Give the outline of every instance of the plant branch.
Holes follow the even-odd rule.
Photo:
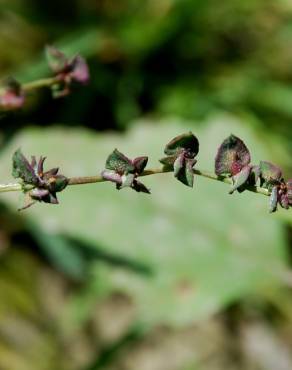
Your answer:
[[[58,79],[55,77],[51,77],[49,78],[45,78],[37,80],[23,84],[22,87],[23,91],[28,92],[32,91],[33,90],[45,87],[50,87],[58,82]]]
[[[69,182],[68,185],[78,185],[94,183],[98,183],[108,181],[102,178],[102,176],[89,176],[87,177],[75,177],[69,178]],[[8,184],[0,184],[0,192],[6,192],[26,190],[31,190],[34,186],[28,185],[23,186],[21,183],[12,183]],[[216,181],[222,182],[228,184],[232,184],[231,178],[223,177],[216,176],[215,174],[205,171],[195,169],[194,172],[196,175],[200,176]],[[139,176],[146,176],[167,173],[173,170],[166,170],[162,168],[158,169],[152,169],[146,170]],[[248,186],[247,189],[252,192],[264,195],[269,196],[270,194],[268,190],[264,188],[255,186]]]

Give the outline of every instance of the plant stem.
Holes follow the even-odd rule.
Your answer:
[[[69,178],[69,182],[68,185],[78,185],[96,183],[104,182],[109,181],[104,179],[100,176],[88,176],[86,177],[75,177]],[[31,190],[34,186],[28,185],[23,186],[19,183],[12,183],[8,184],[0,184],[0,192],[8,192],[26,190]],[[204,177],[213,180],[223,182],[228,184],[232,184],[232,179],[224,177],[219,177],[212,173],[205,171],[195,169],[194,172],[196,175]],[[162,168],[158,169],[152,169],[146,170],[139,176],[146,176],[172,172],[172,170],[166,170]],[[268,196],[271,195],[267,189],[255,186],[250,186],[246,189],[252,192],[257,193]]]
[[[45,87],[49,87],[55,84],[55,83],[59,81],[54,77],[49,77],[51,78],[45,78],[41,79],[26,83],[22,85],[22,89],[26,92],[27,92],[40,88]]]
[[[90,177],[74,177],[69,179],[69,185],[78,185],[83,184],[96,183],[108,181],[104,179],[100,176],[94,176]],[[199,176],[201,176],[209,179],[226,183],[231,185],[233,181],[229,178],[225,177],[219,177],[212,173],[205,171],[194,169],[194,173]],[[153,169],[145,170],[140,176],[144,176],[160,174],[165,173],[172,172],[172,170],[166,170],[162,168],[158,169]],[[255,186],[248,186],[247,189],[252,192],[257,193],[268,196],[271,195],[267,189]]]

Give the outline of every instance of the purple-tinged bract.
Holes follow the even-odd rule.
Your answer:
[[[195,158],[199,151],[199,142],[196,136],[192,132],[188,132],[180,135],[172,139],[165,147],[164,152],[167,156],[167,157],[160,159],[160,163],[162,163],[164,169],[169,170],[173,170],[175,177],[181,182],[187,186],[193,187],[194,175],[194,166],[197,162]]]
[[[127,187],[131,188],[138,192],[150,193],[150,190],[143,184],[137,180],[137,177],[142,174],[146,166],[148,161],[148,157],[144,156],[138,157],[132,160],[127,157],[122,153],[116,149],[108,156],[105,166],[106,170],[102,171],[101,175],[104,179],[115,183],[118,190]]]
[[[277,166],[267,161],[261,161],[259,166],[260,170],[260,176],[261,186],[267,187],[271,186],[275,184],[279,184],[282,178],[282,170]]]
[[[75,83],[80,84],[84,84],[88,83],[90,77],[88,65],[83,57],[79,55],[69,58],[62,52],[53,46],[46,46],[46,55],[49,66],[54,74],[56,79],[56,83],[52,86],[52,90],[53,96],[57,98],[68,95],[71,90],[71,86]]]
[[[248,149],[242,140],[234,135],[231,135],[223,141],[218,150],[215,160],[215,171],[216,175],[221,176],[233,176],[240,172],[243,168],[249,164],[251,159],[249,150]]]
[[[40,157],[38,163],[35,157],[33,155],[30,164],[19,148],[13,155],[13,164],[12,175],[16,178],[20,178],[24,185],[30,185],[33,187],[30,191],[24,190],[28,196],[29,200],[54,204],[58,204],[56,193],[65,189],[69,182],[68,178],[62,175],[58,174],[58,168],[53,168],[45,172],[43,167],[44,165],[45,157]],[[27,208],[31,205],[29,204],[22,208],[23,209]]]

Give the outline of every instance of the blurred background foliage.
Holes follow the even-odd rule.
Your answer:
[[[223,369],[262,370],[290,370],[292,366],[292,273],[292,212],[279,211],[276,215],[267,215],[267,198],[255,194],[227,195],[227,186],[196,177],[195,190],[190,190],[174,181],[170,175],[147,177],[144,182],[153,189],[150,197],[125,190],[117,193],[111,184],[89,185],[70,188],[60,195],[61,206],[37,205],[24,213],[16,213],[18,197],[11,193],[1,196],[0,221],[0,368],[7,370],[165,370],[219,370]],[[25,154],[47,155],[49,168],[59,164],[63,173],[69,176],[95,174],[103,168],[106,156],[116,147],[130,156],[150,155],[150,166],[156,167],[165,143],[181,132],[191,130],[200,137],[201,149],[198,159],[201,168],[212,170],[214,154],[219,143],[231,132],[243,138],[251,150],[253,163],[265,158],[281,165],[287,178],[292,177],[292,54],[290,46],[292,35],[292,0],[231,0],[219,3],[214,0],[70,0],[42,2],[35,0],[0,0],[0,77],[12,75],[24,82],[48,76],[49,71],[44,58],[44,44],[54,44],[70,55],[79,52],[88,60],[91,73],[90,85],[75,90],[69,97],[54,100],[46,89],[31,94],[24,110],[0,115],[1,183],[11,180],[10,167],[12,151],[21,146]]]

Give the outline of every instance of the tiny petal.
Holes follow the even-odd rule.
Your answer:
[[[177,157],[175,155],[171,156],[165,157],[159,160],[159,162],[163,164],[163,168],[166,170],[173,170],[174,163]]]
[[[272,189],[269,202],[269,212],[272,213],[276,211],[277,210],[278,198],[278,190],[277,186],[274,186]]]
[[[134,174],[130,174],[130,173],[126,175],[123,175],[121,176],[122,182],[123,183],[116,188],[121,189],[127,187],[132,187],[132,186],[135,176]]]
[[[54,193],[50,192],[47,196],[42,199],[42,200],[44,203],[55,204],[59,204],[59,202],[57,198],[56,193]]]
[[[41,156],[38,163],[37,168],[37,173],[41,176],[43,176],[44,168],[43,168],[45,160],[46,160],[46,157],[43,157]]]
[[[256,165],[255,165],[251,167],[251,171],[250,173],[249,180],[252,185],[256,185],[258,183],[260,176],[260,167]]]
[[[39,181],[38,178],[35,173],[34,169],[22,153],[20,149],[18,149],[14,154],[12,159],[13,163],[13,168],[12,173],[13,177],[17,178],[21,178],[24,182],[28,184],[37,185]]]
[[[115,183],[120,185],[122,184],[122,180],[121,175],[112,170],[105,170],[103,171],[102,171],[101,175],[103,178],[104,179]]]
[[[77,57],[74,57],[71,63],[72,72],[70,74],[72,78],[74,81],[79,83],[84,84],[88,83],[89,79],[89,69],[87,64],[84,58],[79,55],[75,56]]]
[[[184,170],[185,164],[185,158],[184,153],[181,153],[176,159],[173,165],[174,171],[174,176],[177,177],[178,177],[180,172],[183,170]]]
[[[36,200],[41,201],[46,197],[49,195],[49,190],[45,189],[37,188],[33,188],[29,193],[32,199]]]
[[[193,187],[194,177],[194,170],[193,168],[196,162],[196,160],[188,159],[186,161],[185,177],[186,181],[185,184],[190,187]]]
[[[198,154],[199,150],[199,142],[197,138],[192,132],[188,132],[178,136],[174,138],[167,144],[165,148],[164,153],[168,155],[177,155],[183,150],[188,153],[188,155],[192,158],[193,158]]]
[[[251,168],[252,167],[248,165],[244,167],[243,167],[241,171],[232,177],[233,183],[233,185],[230,191],[229,190],[229,194],[233,194],[234,191],[238,189],[245,184],[248,180],[250,174]]]
[[[135,191],[140,192],[146,193],[149,194],[151,193],[149,189],[142,183],[135,179],[133,182],[132,187]]]
[[[135,172],[138,172],[136,173],[141,174],[144,170],[148,162],[148,157],[146,156],[140,156],[142,157],[138,157],[133,160],[133,164],[135,168]]]
[[[43,174],[44,178],[48,179],[49,178],[53,176],[57,175],[57,174],[59,170],[59,168],[54,168],[50,169],[49,171],[47,171]]]
[[[195,159],[185,159],[184,157],[184,163],[182,167],[177,166],[177,171],[175,177],[186,186],[193,187],[194,173],[193,166],[195,165],[196,161]]]
[[[282,194],[280,197],[279,201],[282,208],[287,209],[289,209],[289,199],[288,194]]]
[[[48,45],[45,50],[46,54],[47,61],[49,65],[53,72],[58,73],[64,70],[68,64],[68,60],[64,53],[60,51],[60,50],[53,46]]]
[[[215,160],[215,171],[216,175],[220,176],[220,175],[224,176],[228,175],[233,176],[240,172],[243,167],[247,166],[250,162],[250,153],[248,149],[242,140],[234,135],[231,135],[223,141],[218,150]]]
[[[261,186],[267,186],[271,185],[280,181],[282,177],[282,173],[281,169],[277,166],[269,162],[265,161],[261,161],[259,166],[260,168],[260,172]]]

